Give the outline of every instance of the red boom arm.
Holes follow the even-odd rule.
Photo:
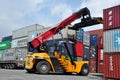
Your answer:
[[[89,11],[88,8],[84,8],[80,10],[79,11],[74,13],[70,16],[56,25],[52,28],[43,33],[37,37],[33,40],[31,41],[31,45],[35,48],[42,44],[43,42],[44,40],[44,42],[48,40],[49,38],[53,36],[57,33],[68,25],[72,23],[74,21],[82,16],[86,15],[86,13],[87,15]]]

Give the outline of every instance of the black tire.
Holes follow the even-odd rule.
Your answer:
[[[88,64],[84,64],[82,67],[81,72],[79,74],[83,76],[87,76],[89,73],[89,65]]]
[[[64,72],[64,75],[72,75],[72,73],[70,72]]]
[[[38,64],[36,66],[37,72],[40,74],[45,74],[49,73],[51,68],[50,64],[46,61],[42,61],[38,62]]]
[[[35,70],[27,69],[26,68],[27,73],[35,73]]]

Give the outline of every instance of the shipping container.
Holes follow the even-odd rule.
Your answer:
[[[63,38],[66,39],[66,38],[73,39],[75,34],[75,31],[73,30],[67,30],[67,28],[66,28],[62,30],[61,31],[62,35],[61,37],[60,33],[59,35],[59,31],[57,34],[53,35],[53,37],[47,40],[52,40],[53,39],[57,40],[62,39],[62,37],[63,35]],[[47,30],[51,28],[49,27],[41,29],[35,31],[29,32],[28,37],[28,42],[32,41],[33,39],[40,35]]]
[[[103,36],[103,29],[100,29],[96,30],[86,31],[91,35],[92,35],[96,34],[98,37]]]
[[[53,36],[54,39],[62,39],[62,36],[64,39],[67,39],[68,38],[68,39],[74,39],[76,33],[75,33],[75,30],[68,30],[67,28],[64,28],[63,30],[62,29],[60,33],[58,32],[56,35]],[[63,35],[61,36],[61,34]],[[60,34],[60,33],[62,33]]]
[[[83,57],[83,49],[84,51],[83,47],[83,43],[79,42],[76,42],[75,48],[76,52],[76,57]]]
[[[104,69],[103,67],[104,71],[104,77],[107,78],[112,78],[116,80],[119,80],[120,78],[120,54],[115,53],[111,53],[107,54],[109,53],[104,53]]]
[[[84,54],[83,59],[85,60],[89,60],[90,56],[90,47],[88,46],[84,46],[84,50],[83,48],[84,51],[83,56]]]
[[[12,35],[4,37],[3,36],[2,41],[12,41]]]
[[[90,44],[90,34],[86,32],[84,32],[83,39],[83,44],[89,46]]]
[[[28,32],[40,29],[43,29],[44,27],[44,26],[37,24],[33,24],[35,25],[32,25],[25,27],[12,31],[12,39],[15,39],[23,37],[28,37]]]
[[[104,52],[109,52],[107,53],[112,52],[120,52],[120,29],[112,29],[114,30],[105,31],[104,34]]]
[[[40,29],[32,31],[31,30],[28,34],[28,42],[32,41],[34,39],[42,33],[49,29],[51,27],[47,27],[47,28]]]
[[[6,60],[15,60],[15,55],[16,57],[15,50],[16,49],[6,49],[8,50],[4,50],[3,57],[4,62]]]
[[[91,35],[90,36],[90,46],[97,46],[98,44],[98,36],[95,34]]]
[[[98,61],[103,60],[103,49],[98,49]]]
[[[21,38],[12,40],[11,48],[22,47],[27,47],[28,37],[25,37]]]
[[[120,5],[119,5],[117,6],[116,6],[109,8],[103,10],[103,16],[104,20],[103,27],[104,25],[104,30],[108,30],[118,28],[120,28]]]
[[[3,59],[3,51],[0,51],[0,61],[4,60]]]
[[[82,42],[83,42],[83,40],[84,30],[80,28],[79,31],[76,31],[76,40]]]
[[[18,61],[25,61],[26,59],[27,52],[27,48],[16,48],[16,56]]]
[[[0,50],[9,49],[11,46],[11,42],[9,41],[3,41],[5,42],[0,42]]]
[[[95,46],[90,46],[90,58],[92,58],[96,59],[97,57],[97,47]]]
[[[98,39],[98,49],[103,49],[103,36],[100,36]]]
[[[27,52],[27,47],[25,48],[14,48],[3,50],[2,59],[1,57],[0,63],[0,67],[6,69],[20,68],[24,68],[25,65],[25,61]]]
[[[90,58],[89,63],[89,69],[90,73],[96,73],[96,60],[92,58]]]
[[[103,60],[99,61],[98,60],[98,65],[97,72],[99,73],[103,73],[103,69],[104,71],[103,67],[104,69],[103,63],[104,65]]]

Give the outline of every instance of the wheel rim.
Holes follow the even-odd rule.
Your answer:
[[[47,66],[48,65],[42,65],[41,68],[42,71],[46,71],[48,69]]]
[[[87,67],[83,67],[85,68],[83,69],[84,73],[88,73],[88,68]]]

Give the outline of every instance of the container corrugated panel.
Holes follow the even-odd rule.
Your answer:
[[[3,51],[0,51],[0,61],[4,60],[3,59]]]
[[[83,42],[83,40],[84,30],[83,29],[79,29],[79,31],[76,31],[76,40],[82,42]]]
[[[11,46],[12,48],[21,47],[26,47],[27,46],[28,38],[29,37],[23,37],[25,38],[21,38],[13,40],[12,41],[12,45]]]
[[[86,32],[84,32],[83,39],[83,44],[89,46],[90,44],[90,34]]]
[[[120,28],[120,5],[119,5],[117,6],[116,6],[106,9],[103,10],[103,14],[104,22],[103,27],[104,25],[104,30],[108,30],[118,28]]]
[[[112,53],[108,54],[104,53],[104,69],[103,67],[104,71],[104,77],[107,78],[112,78],[116,80],[119,80],[120,78],[120,54]]]
[[[76,57],[83,57],[83,43],[79,42],[76,42],[75,46],[76,52]]]
[[[4,37],[3,36],[2,41],[12,41],[12,35]]]
[[[97,47],[95,46],[90,46],[90,58],[92,58],[96,59],[97,53]]]
[[[67,30],[69,31],[65,31],[67,32],[67,36],[64,36],[65,40],[66,38],[71,39],[75,39],[76,37],[76,31],[71,29]]]
[[[12,39],[14,39],[22,37],[27,37],[28,36],[28,32],[40,29],[43,29],[44,27],[44,26],[36,24],[32,25],[22,28],[15,30],[12,32]]]
[[[91,35],[95,34],[99,36],[97,37],[103,36],[103,29],[99,29],[97,30],[86,31]]]
[[[32,31],[28,33],[28,42],[32,41],[34,39],[41,34],[50,28],[51,27],[46,27],[48,28],[45,28],[37,30]]]
[[[98,39],[98,49],[103,49],[103,36],[100,36]]]
[[[98,68],[97,72],[99,73],[103,73],[103,67],[104,69],[103,64],[104,64],[103,61],[102,59],[102,61],[98,61]]]
[[[15,49],[6,49],[8,50],[4,50],[3,57],[4,62],[5,61],[8,60],[16,60],[16,56]]]
[[[90,46],[97,46],[98,44],[98,36],[94,34],[92,35],[90,35]]]
[[[89,69],[90,73],[96,73],[96,60],[91,58],[89,61]]]
[[[88,46],[84,46],[84,55],[83,59],[85,60],[89,60],[90,56],[90,47]]]
[[[120,52],[120,29],[112,29],[114,30],[105,31],[104,34],[104,52]]]
[[[8,49],[12,46],[11,45],[10,41],[3,41],[5,42],[0,42],[0,50]]]
[[[75,30],[67,30],[67,28],[66,28],[62,30],[61,31],[62,35],[64,39],[68,38],[72,39],[70,38],[74,38],[75,32]],[[52,37],[55,39],[62,39],[61,35],[58,33]]]
[[[98,61],[103,60],[103,49],[98,49]]]
[[[25,61],[26,59],[27,52],[27,48],[18,48],[17,47],[16,52],[17,61]]]

